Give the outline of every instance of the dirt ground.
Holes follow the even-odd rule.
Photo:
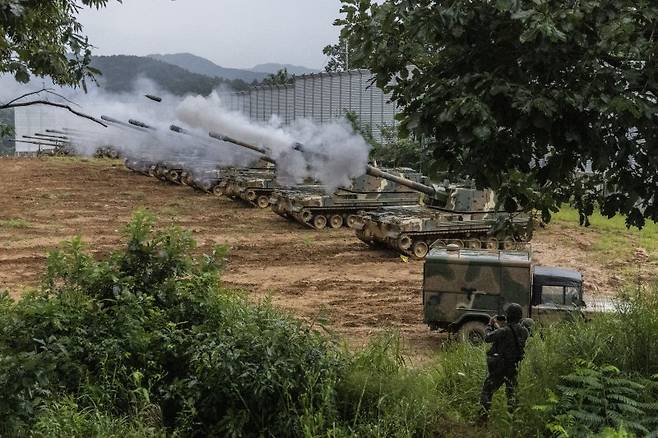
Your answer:
[[[118,161],[50,158],[46,159],[0,159],[4,187],[0,195],[0,289],[8,289],[13,296],[19,296],[24,289],[38,284],[48,250],[56,248],[61,241],[79,233],[93,252],[101,254],[111,251],[120,242],[122,227],[128,222],[134,209],[143,206],[156,213],[161,225],[175,223],[192,230],[201,250],[208,250],[212,245],[225,243],[231,246],[230,264],[223,277],[225,285],[246,290],[257,300],[268,295],[275,304],[306,320],[321,322],[356,346],[365,343],[370,336],[382,330],[392,328],[401,331],[407,353],[412,357],[426,357],[438,348],[444,335],[431,332],[422,322],[420,295],[421,291],[422,261],[404,261],[394,253],[370,248],[358,240],[349,229],[317,231],[287,221],[268,210],[258,210],[230,200],[196,192],[187,187],[172,185],[127,171]],[[579,269],[584,273],[588,288],[595,294],[612,294],[620,281],[607,266],[590,262],[587,250],[596,236],[591,230],[556,223],[537,233],[532,245],[538,262]]]

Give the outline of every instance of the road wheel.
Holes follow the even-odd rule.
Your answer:
[[[221,186],[217,185],[218,186],[213,187],[212,192],[214,195],[218,196],[222,196],[223,194],[223,189]]]
[[[405,251],[409,249],[412,245],[413,242],[411,238],[407,235],[401,235],[398,240],[398,245],[401,250]]]
[[[412,250],[413,254],[416,258],[421,259],[425,258],[429,250],[429,247],[427,243],[423,241],[418,241],[413,244]]]
[[[342,227],[344,221],[342,215],[337,214],[330,217],[330,224],[331,228],[336,229],[338,229]]]
[[[262,209],[267,208],[270,204],[268,196],[262,195],[258,197],[257,202],[258,207]]]
[[[324,229],[327,225],[327,218],[322,215],[318,215],[313,218],[313,225],[316,229],[320,230]]]
[[[467,248],[472,249],[477,249],[481,248],[481,243],[479,240],[475,239],[470,239],[465,242]]]
[[[503,249],[508,250],[513,250],[516,246],[516,242],[510,237],[506,237],[503,241],[502,243]]]
[[[351,228],[353,228],[355,224],[356,224],[358,219],[356,215],[349,215],[347,218],[347,226]]]
[[[486,325],[479,321],[470,321],[463,324],[460,328],[457,335],[459,340],[463,342],[470,342],[474,344],[479,344],[484,342],[485,331]]]
[[[312,218],[312,214],[310,211],[306,210],[305,210],[301,212],[301,217],[304,222],[309,222]]]
[[[498,243],[497,239],[489,238],[484,243],[484,247],[489,250],[494,250],[498,249]]]
[[[250,191],[247,191],[246,196],[247,200],[251,201],[252,202],[256,201],[257,197],[256,193],[252,190],[248,190]],[[237,190],[236,191],[237,193]]]

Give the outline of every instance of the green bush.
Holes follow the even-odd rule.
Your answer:
[[[95,416],[117,424],[126,421],[188,435],[242,436],[267,434],[282,436],[301,434],[300,418],[306,412],[315,411],[322,402],[307,395],[332,387],[342,361],[334,345],[304,325],[276,311],[266,302],[251,306],[239,293],[220,288],[219,268],[226,254],[225,248],[217,248],[212,255],[199,259],[189,256],[195,244],[188,233],[175,228],[154,232],[152,216],[140,211],[127,227],[127,247],[98,262],[88,255],[77,238],[49,256],[43,287],[14,303],[5,295],[0,301],[0,384],[0,435],[21,435],[32,429],[71,430]],[[61,404],[59,400],[73,400],[76,405]],[[51,421],[44,412],[55,413]]]
[[[582,361],[578,361],[579,367],[572,373],[561,377],[556,394],[551,394],[548,406],[538,406],[538,408],[548,407],[553,420],[548,424],[548,429],[560,436],[577,436],[590,435],[607,427],[622,428],[644,436],[658,429],[658,402],[650,398],[652,382],[647,379],[622,377],[620,370],[613,366],[598,366]]]

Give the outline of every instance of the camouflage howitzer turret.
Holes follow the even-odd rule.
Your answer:
[[[530,240],[528,216],[516,213],[512,214],[496,211],[496,201],[494,192],[490,190],[478,190],[467,184],[449,184],[442,187],[425,187],[423,191],[427,196],[423,200],[429,205],[413,205],[385,208],[372,212],[363,212],[352,225],[359,239],[371,245],[383,245],[406,255],[421,259],[426,256],[431,246],[445,246],[449,244],[456,244],[461,247],[497,249],[511,249],[520,244]]]
[[[216,188],[214,193],[223,195],[232,199],[241,200],[258,207],[265,208],[269,206],[269,200],[271,192],[279,185],[276,182],[276,169],[272,166],[267,168],[255,169],[243,169],[237,168],[231,169],[227,169],[222,180]]]
[[[163,181],[170,182],[174,184],[182,184],[182,180],[181,180],[187,161],[194,159],[189,152],[186,154],[176,154],[179,156],[170,157],[165,160],[159,160],[153,163],[150,168],[149,174]],[[145,123],[135,119],[131,119],[127,122],[132,126],[148,131],[155,131],[155,128]]]
[[[249,183],[243,179],[227,190],[229,196],[238,196],[261,207],[271,204],[273,211],[282,216],[318,229],[323,229],[328,225],[334,228],[339,228],[352,222],[359,211],[376,209],[388,205],[400,205],[418,203],[418,187],[414,186],[417,181],[402,178],[402,174],[396,175],[390,173],[387,181],[381,178],[382,171],[369,165],[365,176],[355,180],[351,188],[339,188],[333,193],[326,193],[325,188],[312,183],[290,187],[277,187],[276,179],[266,180],[253,180]],[[212,138],[236,144],[266,155],[268,150],[216,133],[209,133]],[[303,154],[316,154],[304,149],[303,145],[297,143],[292,145],[292,149]],[[397,184],[398,178],[412,183],[411,190]],[[408,169],[404,170],[420,182],[423,176]],[[264,196],[271,193],[267,202]]]
[[[215,191],[232,198],[241,200],[253,206],[264,208],[270,206],[271,197],[275,190],[283,191],[293,189],[318,190],[319,185],[312,182],[290,186],[283,185],[278,181],[276,169],[276,161],[269,156],[269,150],[217,133],[210,132],[209,136],[217,140],[237,145],[258,153],[262,162],[269,163],[269,167],[261,164],[261,169],[250,168],[246,169],[235,168],[227,172]]]
[[[419,193],[399,184],[395,181],[381,178],[380,172],[392,176],[394,180],[398,178],[403,178],[414,183],[423,181],[425,177],[419,173],[407,168],[392,169],[386,172],[373,167],[377,172],[371,171],[353,180],[350,188],[338,188],[334,192],[299,190],[277,191],[273,194],[271,202],[273,211],[279,215],[316,229],[323,229],[327,227],[336,228],[353,225],[361,212],[377,210],[387,206],[412,205],[419,203]]]

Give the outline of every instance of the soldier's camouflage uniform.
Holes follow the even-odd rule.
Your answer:
[[[483,386],[481,396],[481,402],[483,410],[483,419],[487,418],[493,395],[501,386],[505,383],[508,400],[508,409],[513,409],[515,405],[514,394],[517,382],[518,364],[523,357],[526,341],[529,335],[527,329],[519,323],[513,323],[497,329],[490,324],[486,326],[485,342],[493,344],[487,355],[488,375]]]

